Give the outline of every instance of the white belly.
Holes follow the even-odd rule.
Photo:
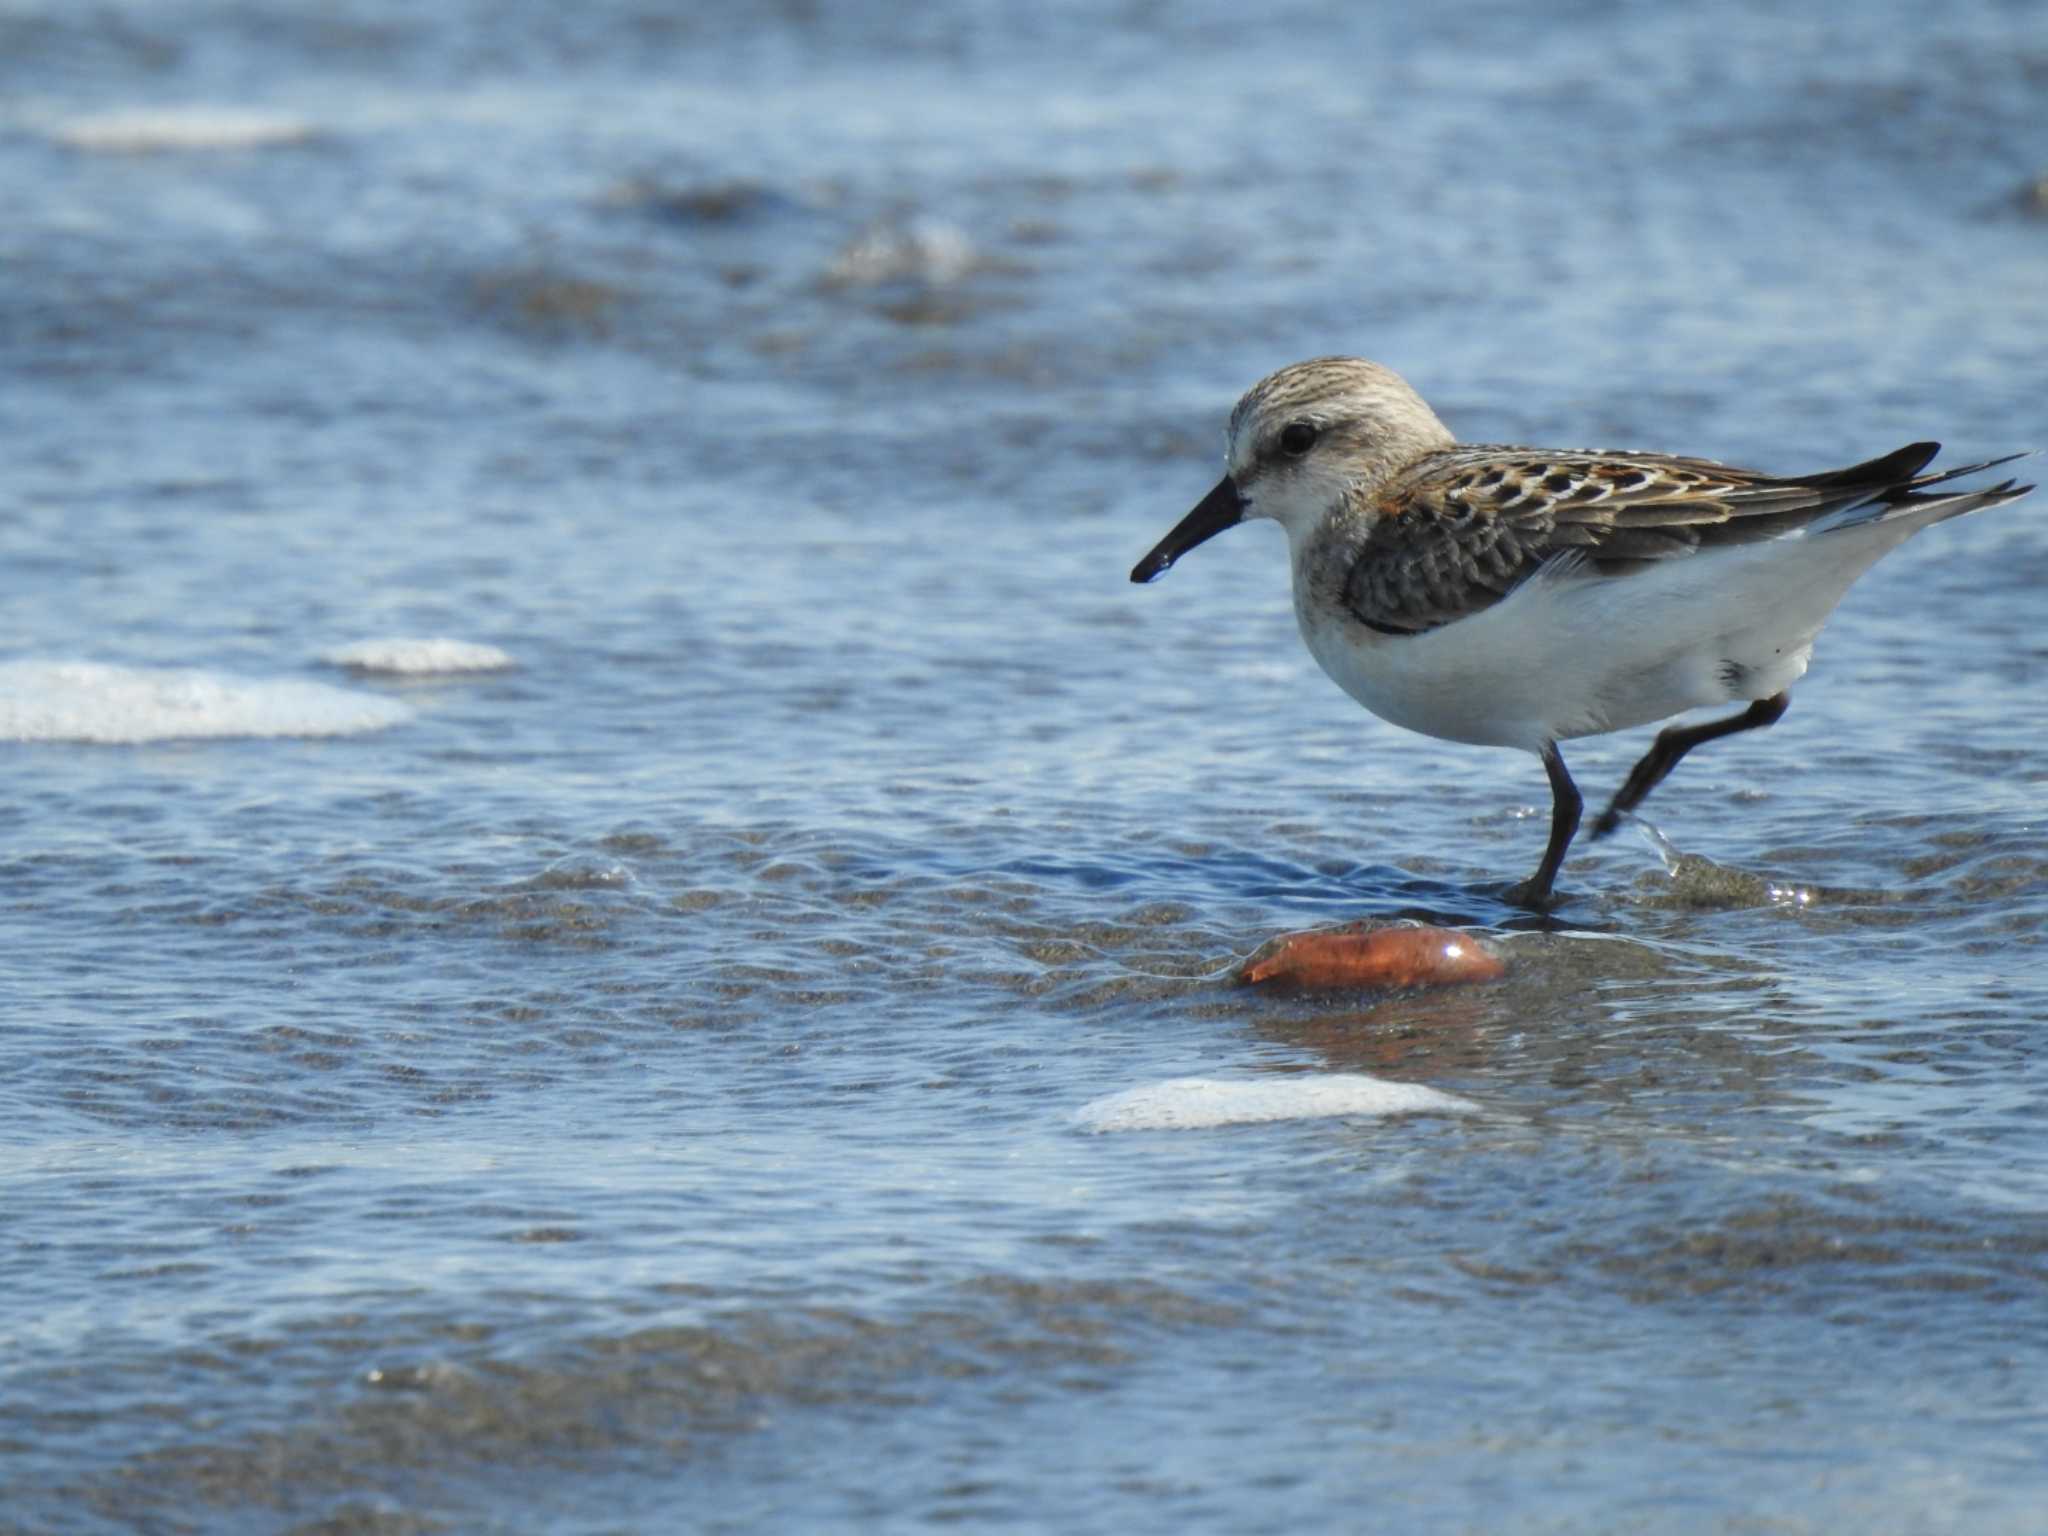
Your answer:
[[[1541,752],[1546,743],[1639,726],[1696,708],[1764,698],[1788,688],[1805,673],[1819,629],[1849,583],[1891,545],[1839,536],[1812,543],[1791,539],[1683,558],[1627,576],[1540,573],[1489,609],[1418,636],[1381,635],[1342,612],[1314,608],[1296,582],[1296,615],[1304,641],[1325,671],[1358,702],[1389,722],[1443,739]]]

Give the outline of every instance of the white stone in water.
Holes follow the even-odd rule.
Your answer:
[[[496,646],[441,637],[429,638],[394,638],[364,641],[327,651],[321,658],[326,664],[368,673],[408,676],[468,673],[505,670],[516,664],[510,655]]]
[[[75,118],[53,126],[49,136],[70,148],[103,153],[136,154],[265,148],[302,143],[314,137],[312,125],[299,118],[261,110],[189,107],[137,108]]]
[[[248,678],[198,669],[140,668],[72,660],[25,660],[0,664],[0,740],[121,744],[218,737],[325,737],[383,729],[410,719],[413,712],[395,700],[306,680]]]
[[[1089,1102],[1073,1114],[1077,1126],[1096,1132],[1155,1129],[1198,1129],[1233,1124],[1335,1116],[1381,1116],[1416,1113],[1460,1114],[1477,1112],[1478,1104],[1423,1085],[1392,1082],[1360,1074],[1284,1074],[1245,1079],[1178,1078],[1144,1085]]]

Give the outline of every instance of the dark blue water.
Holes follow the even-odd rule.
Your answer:
[[[1394,8],[720,8],[22,1],[1,9],[0,487],[0,1529],[29,1531],[1318,1530],[2032,1531],[2048,1498],[2048,782],[2047,503],[2035,500],[1931,530],[1850,594],[1783,724],[1688,759],[1639,831],[1575,851],[1555,927],[1531,928],[1491,895],[1536,860],[1548,797],[1532,760],[1411,737],[1368,718],[1318,674],[1295,638],[1279,538],[1247,529],[1139,591],[1128,567],[1214,481],[1229,403],[1274,365],[1349,350],[1399,368],[1466,439],[1648,447],[1810,470],[1936,436],[1963,458],[2047,445],[2048,227],[2023,194],[2048,165],[2048,34],[2037,6]],[[1271,933],[1378,913],[1490,928],[1512,967],[1495,985],[1423,994],[1263,995],[1227,977]],[[1093,1134],[1077,1110],[1182,1077],[1328,1087],[1337,1073],[1435,1087],[1477,1108]],[[1604,797],[1644,741],[1578,743],[1573,768]],[[486,671],[399,643],[441,637],[502,653]]]

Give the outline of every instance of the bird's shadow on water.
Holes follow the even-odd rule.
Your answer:
[[[1389,865],[1360,866],[1342,876],[1343,894],[1336,901],[1315,901],[1312,905],[1346,921],[1414,922],[1457,928],[1479,927],[1499,931],[1560,932],[1570,930],[1606,930],[1612,924],[1589,921],[1569,892],[1562,894],[1553,906],[1539,912],[1506,899],[1513,882],[1497,881],[1466,885],[1422,876]]]
[[[1126,890],[1154,900],[1255,902],[1332,923],[1413,921],[1448,927],[1478,927],[1506,931],[1556,931],[1608,926],[1586,922],[1569,895],[1549,912],[1535,912],[1504,900],[1509,882],[1460,884],[1388,865],[1310,866],[1239,850],[1197,855],[1164,854],[1121,858],[1113,863],[1033,857],[1009,861],[996,867],[1003,874],[1080,886],[1094,890]]]

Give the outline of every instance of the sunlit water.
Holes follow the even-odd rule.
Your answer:
[[[5,515],[0,614],[0,1003],[0,1528],[38,1531],[1209,1530],[2035,1530],[2048,1503],[2047,716],[2040,500],[1934,529],[1855,589],[1782,726],[1701,751],[1623,836],[1576,850],[1552,926],[1497,904],[1541,850],[1548,796],[1533,760],[1416,739],[1368,719],[1317,674],[1295,638],[1275,531],[1234,532],[1141,591],[1127,569],[1213,480],[1229,401],[1272,365],[1341,349],[1400,367],[1467,439],[1653,446],[1807,470],[1937,435],[1963,457],[2047,445],[2048,227],[2021,194],[2048,163],[2048,41],[2031,6],[1746,9],[1396,12],[966,7],[900,25],[833,8],[675,15],[660,5],[25,3],[0,9]],[[1422,994],[1266,995],[1228,977],[1272,933],[1377,914],[1489,928],[1512,968],[1497,984]],[[1596,804],[1644,745],[1639,735],[1572,750]]]

